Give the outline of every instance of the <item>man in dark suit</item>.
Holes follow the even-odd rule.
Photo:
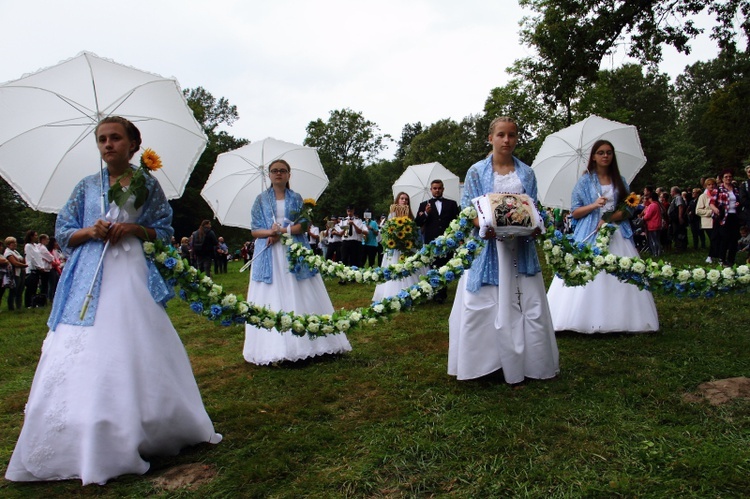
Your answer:
[[[453,220],[459,216],[460,211],[456,201],[443,198],[444,185],[442,180],[432,180],[430,187],[432,199],[422,202],[419,207],[415,222],[422,230],[425,243],[429,243],[439,236],[443,234]],[[442,303],[446,300],[447,294],[447,288],[442,288],[435,295],[433,299],[438,303]],[[436,259],[433,264],[433,268],[438,268],[446,264],[450,258],[450,255],[445,257]]]

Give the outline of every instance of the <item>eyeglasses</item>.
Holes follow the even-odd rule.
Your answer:
[[[614,151],[610,150],[607,150],[603,151],[596,151],[596,155],[601,156],[609,156],[614,154]]]
[[[268,171],[272,174],[284,174],[288,173],[288,170],[284,169],[272,169]]]

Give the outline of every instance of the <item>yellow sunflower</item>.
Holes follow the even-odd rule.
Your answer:
[[[387,241],[387,246],[392,249],[396,247],[396,241],[392,239],[391,239]]]
[[[151,171],[155,171],[159,169],[163,166],[159,155],[149,148],[146,148],[142,154],[141,159],[141,165]]]
[[[637,193],[631,192],[627,197],[625,200],[626,205],[630,207],[630,208],[634,208],[638,206],[640,204],[641,198]]]

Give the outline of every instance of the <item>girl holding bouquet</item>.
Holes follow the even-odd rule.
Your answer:
[[[526,378],[542,379],[553,378],[559,371],[559,355],[546,297],[543,279],[533,236],[507,237],[495,234],[494,228],[483,226],[479,233],[487,242],[480,254],[459,280],[449,322],[449,346],[448,373],[460,380],[477,378],[502,369],[505,381],[510,384],[522,383]],[[473,205],[473,199],[491,193],[526,194],[536,202],[537,188],[535,175],[531,168],[512,155],[518,141],[518,126],[509,117],[499,117],[491,122],[488,139],[492,146],[492,154],[472,166],[467,172],[461,204],[464,208]],[[479,218],[473,222],[479,226]]]
[[[254,258],[246,301],[275,310],[293,311],[297,314],[333,314],[334,310],[321,276],[303,265],[292,274],[287,258],[287,249],[282,242],[282,234],[291,235],[296,242],[310,248],[304,237],[306,220],[300,217],[304,207],[302,197],[289,188],[290,166],[285,160],[277,160],[269,165],[270,188],[258,195],[251,210],[251,228],[255,243]],[[341,353],[352,350],[345,333],[338,333],[312,339],[308,336],[296,336],[290,331],[280,332],[275,329],[270,330],[247,324],[243,355],[247,362],[262,365],[283,361],[295,361],[319,355]]]
[[[583,333],[646,332],[658,330],[658,316],[652,294],[633,285],[623,282],[605,272],[599,272],[592,281],[583,286],[567,287],[559,277],[554,278],[547,295],[556,331],[569,330]],[[596,141],[591,150],[587,170],[578,181],[572,192],[571,213],[576,223],[573,235],[575,242],[595,243],[597,231],[606,223],[605,219],[617,225],[617,229],[611,236],[608,251],[617,256],[638,257],[638,252],[632,239],[633,233],[629,220],[630,210],[626,201],[629,191],[626,181],[620,174],[613,145],[607,140]],[[637,205],[634,199],[631,203]]]
[[[129,121],[119,117],[107,117],[98,124],[95,134],[100,154],[107,167],[99,174],[88,176],[78,184],[56,220],[56,237],[63,250],[70,254],[62,273],[48,323],[50,330],[45,340],[26,407],[23,427],[5,476],[12,481],[34,481],[80,479],[84,485],[94,483],[102,484],[121,474],[144,474],[150,467],[144,456],[175,455],[184,447],[202,442],[217,443],[221,440],[206,412],[185,350],[163,306],[174,294],[151,261],[145,259],[142,242],[159,238],[166,244],[172,235],[172,211],[158,182],[149,174],[128,163],[141,145],[140,131]],[[109,191],[109,212],[102,218],[102,195],[113,186],[118,192]]]
[[[408,288],[419,281],[420,276],[426,274],[426,268],[409,276],[399,279],[390,280],[376,286],[372,300],[374,302],[380,301],[384,298],[396,295],[403,289]],[[391,205],[388,220],[393,220],[400,217],[407,217],[409,221],[413,221],[414,217],[410,207],[410,198],[408,194],[404,192],[399,192],[394,199],[394,204]],[[407,253],[413,253],[417,249],[415,244],[412,244],[412,250],[405,248],[402,250],[394,246],[393,248],[385,247],[382,263],[382,268],[399,263]],[[416,240],[415,226],[409,224],[407,236],[407,245],[412,241]],[[389,240],[388,236],[383,234],[384,239],[387,245]],[[383,229],[387,232],[387,228]]]

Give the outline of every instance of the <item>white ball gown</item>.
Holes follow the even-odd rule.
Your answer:
[[[80,479],[84,485],[91,483],[103,484],[109,479],[126,474],[144,474],[150,467],[144,457],[176,455],[183,447],[203,442],[217,443],[221,440],[206,412],[184,347],[163,307],[152,299],[147,286],[147,267],[140,239],[130,236],[108,250],[103,261],[101,292],[94,324],[89,327],[60,324],[46,336],[26,407],[24,424],[6,473],[6,479],[17,481]]]
[[[590,282],[583,286],[565,286],[564,281],[555,275],[547,294],[554,326],[556,331],[571,331],[588,334],[621,332],[636,333],[657,331],[659,327],[658,314],[652,294],[648,291],[639,289],[637,286],[620,281],[614,276],[602,271]],[[620,256],[637,257],[639,254],[632,240],[624,238],[619,227],[610,238],[608,252]],[[604,196],[612,200],[614,196],[611,184],[602,186]],[[615,208],[611,200],[605,208],[605,211]]]
[[[459,280],[449,322],[449,342],[448,373],[460,380],[474,379],[502,369],[505,381],[510,384],[521,383],[525,378],[546,379],[555,377],[559,371],[559,355],[546,297],[544,283],[541,271],[532,277],[517,273],[517,241],[513,239],[486,242],[497,246],[499,279],[498,286],[485,285],[475,293],[466,289],[468,276],[482,269],[468,269]],[[512,172],[507,175],[495,175],[495,192],[523,193],[523,188],[516,173]]]
[[[334,309],[321,276],[317,274],[307,279],[297,280],[296,276],[289,271],[285,245],[279,241],[265,251],[272,251],[273,271],[271,284],[250,279],[246,301],[275,310],[292,311],[297,314],[332,314]],[[295,361],[315,356],[348,352],[352,348],[345,334],[339,333],[316,338],[308,336],[296,336],[290,331],[280,332],[275,329],[269,330],[246,324],[246,331],[243,354],[246,361],[253,364],[264,365],[282,361]],[[284,213],[284,200],[277,200],[277,213]],[[283,215],[277,222],[283,222]]]

